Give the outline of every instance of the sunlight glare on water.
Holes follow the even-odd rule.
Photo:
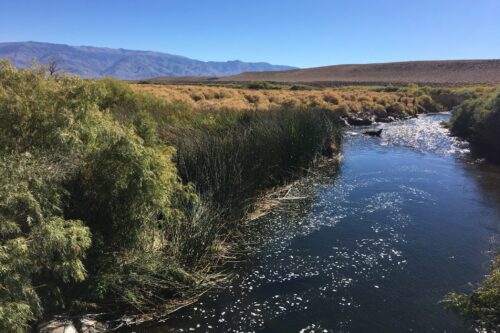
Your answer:
[[[450,114],[448,112],[435,115],[421,115],[420,117],[396,123],[384,124],[380,126],[384,131],[381,143],[383,145],[391,145],[407,147],[423,152],[430,152],[442,155],[462,154],[470,152],[467,143],[449,135],[449,130],[442,125],[441,122],[447,120]]]

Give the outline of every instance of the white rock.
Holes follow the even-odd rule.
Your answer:
[[[106,332],[106,325],[91,318],[88,318],[84,317],[79,319],[78,325],[82,333],[101,333]]]
[[[41,333],[78,333],[76,329],[71,320],[57,319],[52,320],[47,322],[44,322],[38,325],[38,332]]]

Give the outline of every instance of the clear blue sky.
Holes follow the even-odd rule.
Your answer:
[[[0,0],[0,42],[15,41],[34,41],[159,51],[182,55],[201,60],[228,60],[261,61],[305,67],[345,63],[362,63],[413,60],[485,58],[500,58],[500,0],[260,0],[86,0]]]

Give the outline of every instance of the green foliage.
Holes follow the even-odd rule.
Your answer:
[[[0,71],[0,248],[0,331],[23,332],[28,322],[40,315],[45,305],[56,306],[63,304],[60,285],[83,280],[87,274],[83,264],[85,254],[91,243],[89,230],[82,221],[64,216],[62,198],[66,193],[61,184],[68,177],[80,152],[78,146],[91,139],[91,132],[73,130],[69,127],[78,128],[79,122],[89,120],[78,110],[70,111],[76,94],[81,96],[80,105],[85,108],[96,91],[82,86],[75,80],[63,79],[57,84],[53,78],[47,80],[43,71],[16,70],[5,62],[0,62]],[[68,98],[66,105],[61,102]]]
[[[371,91],[378,92],[399,92],[407,90],[405,89],[407,88],[398,87],[390,85],[386,86],[370,88],[369,90]]]
[[[500,89],[489,93],[484,94],[477,98],[467,100],[455,108],[451,119],[451,130],[453,134],[469,140],[475,152],[486,157],[495,162],[500,162],[500,129]]]
[[[256,89],[254,90],[263,89],[271,89],[272,87],[272,85],[267,82],[262,81],[260,82],[256,81],[258,82],[251,82],[247,84],[246,83],[246,88],[251,89]]]
[[[154,146],[157,142],[157,125],[151,115],[145,112],[142,112],[135,115],[133,119],[133,124],[135,131],[139,137],[143,138],[145,146]]]
[[[434,101],[445,108],[446,110],[450,110],[457,106],[466,100],[477,97],[478,95],[475,88],[471,88],[466,87],[462,88],[432,88],[428,94]]]
[[[500,256],[497,256],[493,261],[490,273],[480,286],[475,289],[469,294],[463,294],[451,293],[446,296],[443,302],[447,308],[462,316],[473,323],[474,327],[481,331],[492,332],[497,332],[500,327]]]
[[[290,87],[289,89],[293,91],[311,90],[314,89],[311,86],[300,84],[295,84],[291,86]]]
[[[91,243],[89,229],[83,225],[82,221],[66,219],[61,214],[62,209],[58,181],[63,176],[57,170],[57,165],[34,157],[30,153],[20,154],[5,154],[0,157],[0,310],[0,330],[7,332],[23,332],[28,322],[41,314],[43,305],[62,304],[59,285],[75,281],[82,281],[87,275],[82,262]]]
[[[130,304],[137,305],[137,299],[145,300],[154,292],[160,295],[173,292],[154,286],[153,280],[168,288],[172,286],[172,272],[181,269],[174,252],[170,250],[169,241],[182,223],[187,223],[183,211],[188,211],[197,198],[193,192],[178,181],[175,166],[171,160],[173,148],[157,143],[155,123],[152,116],[140,110],[150,107],[153,113],[165,105],[152,98],[134,96],[126,86],[113,80],[89,81],[76,78],[47,76],[43,70],[18,70],[3,61],[0,68],[0,268],[0,327],[2,331],[22,331],[27,324],[41,315],[43,311],[58,311],[70,308],[73,300],[83,303],[103,299],[114,303],[125,300],[113,292],[118,288],[127,293]],[[140,276],[133,281],[150,281],[135,287],[132,281],[123,280],[123,284],[109,285],[103,277]],[[120,111],[129,112],[130,120],[112,116]]]
[[[169,103],[152,95],[146,94],[138,94],[133,92],[127,83],[109,78],[98,80],[91,83],[102,91],[102,96],[94,101],[97,103],[100,110],[106,110],[110,112],[114,119],[123,124],[127,124],[138,121],[138,117],[145,121],[147,117],[149,122],[151,127],[152,121],[159,126],[166,126],[186,116],[190,115],[189,109],[187,105],[182,103]],[[141,132],[141,129],[137,128],[137,124],[135,124],[137,129]],[[143,133],[137,133],[142,136]]]
[[[247,83],[245,84],[235,85],[235,87],[250,89],[255,90],[262,90],[267,89],[265,90],[273,89],[278,90],[282,89],[297,90],[311,90],[312,88],[311,86],[295,84],[296,85],[291,85],[280,83],[272,83],[264,81],[255,81],[253,82]]]

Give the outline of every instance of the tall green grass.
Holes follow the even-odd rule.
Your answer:
[[[251,204],[253,198],[263,190],[283,183],[298,175],[329,147],[333,144],[338,144],[340,137],[340,124],[337,117],[333,112],[325,110],[283,108],[278,110],[264,112],[254,111],[235,113],[224,113],[224,124],[201,124],[189,127],[172,127],[164,130],[163,138],[177,148],[175,159],[179,174],[185,182],[192,182],[203,197],[208,199],[220,209],[226,212],[239,214]]]

